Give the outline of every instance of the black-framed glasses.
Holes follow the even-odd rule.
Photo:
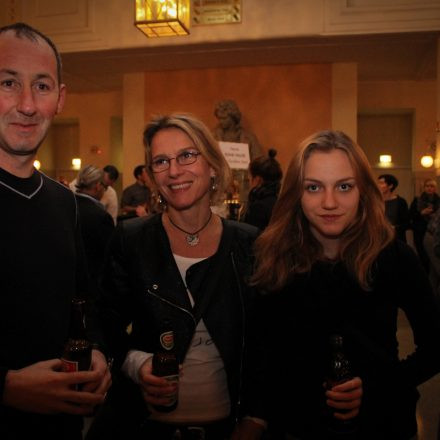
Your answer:
[[[157,173],[165,171],[169,169],[171,160],[175,159],[178,164],[184,166],[192,164],[196,162],[197,158],[201,153],[197,151],[183,151],[174,157],[170,157],[164,156],[156,157],[151,163],[150,168],[152,172]]]

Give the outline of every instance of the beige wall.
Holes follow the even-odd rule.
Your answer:
[[[363,114],[359,115],[358,131],[358,141],[365,152],[376,176],[383,174],[392,174],[398,179],[399,183],[396,193],[405,198],[409,204],[415,195],[415,182],[411,168],[412,154],[413,124],[413,113],[389,113],[387,114]],[[379,154],[391,154],[393,161],[392,169],[379,166]]]
[[[24,21],[50,35],[62,52],[72,52],[116,48],[172,46],[179,46],[188,44],[229,42],[234,41],[254,41],[263,38],[283,38],[318,35],[340,35],[439,30],[440,24],[440,4],[438,0],[424,0],[421,8],[421,0],[382,1],[372,0],[343,1],[329,0],[242,0],[242,22],[237,24],[221,24],[210,26],[192,26],[190,35],[182,38],[167,38],[147,39],[134,25],[134,0],[71,0],[67,1],[53,0],[0,0],[0,22]]]
[[[144,114],[145,101],[144,96],[145,80],[144,73],[124,74],[123,85],[123,156],[122,160],[123,164],[123,169],[122,184],[123,188],[133,183],[135,179],[133,175],[133,171],[136,166],[145,162],[145,158],[142,137],[143,130],[145,125]]]
[[[149,120],[153,114],[180,111],[190,112],[202,119],[211,129],[218,123],[213,113],[217,101],[224,99],[232,99],[236,101],[243,115],[242,121],[244,127],[254,132],[265,150],[272,146],[278,150],[278,158],[285,168],[296,146],[304,137],[317,130],[331,127],[331,88],[332,72],[330,64],[318,64],[314,65],[288,65],[201,69],[160,72],[146,72],[145,77],[145,121]]]
[[[334,63],[332,66],[332,129],[343,131],[353,139],[357,139],[357,102],[358,88],[357,67],[357,63]]]
[[[414,117],[411,166],[415,172],[416,183],[427,176],[433,174],[435,170],[425,171],[420,165],[419,158],[425,151],[426,144],[435,137],[437,100],[436,95],[436,81],[356,82],[356,65],[315,64],[311,65],[284,65],[201,69],[139,73],[124,76],[124,91],[94,94],[69,94],[65,108],[58,120],[76,118],[79,123],[79,151],[84,163],[93,163],[101,167],[117,157],[124,175],[123,187],[132,182],[131,172],[134,166],[143,161],[142,132],[145,124],[153,114],[184,110],[200,117],[212,129],[217,122],[213,113],[216,102],[221,99],[235,99],[243,113],[243,125],[257,135],[264,149],[275,147],[279,152],[278,158],[285,169],[298,142],[314,131],[325,128],[342,129],[354,137],[357,129],[355,120],[357,111],[374,113],[400,111],[413,111]],[[114,129],[114,117],[123,118],[122,155],[117,156],[111,134]],[[101,155],[91,152],[93,146],[101,147]]]
[[[412,150],[412,165],[413,171],[425,173],[425,171],[420,164],[420,158],[425,153],[427,143],[435,140],[436,132],[436,112],[437,106],[436,81],[386,81],[382,82],[363,82],[359,84],[359,112],[367,111],[379,113],[385,111],[394,111],[400,109],[412,110],[414,113],[414,120]]]
[[[117,92],[109,92],[107,93],[79,94],[68,94],[65,107],[61,114],[56,118],[55,122],[65,119],[76,118],[79,124],[79,154],[84,165],[89,164],[93,164],[99,166],[104,166],[109,163],[111,156],[111,123],[112,117],[122,115],[121,93]],[[101,150],[100,154],[97,150]]]

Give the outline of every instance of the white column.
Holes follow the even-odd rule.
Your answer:
[[[123,180],[122,184],[124,188],[134,182],[133,170],[137,165],[145,163],[145,157],[142,139],[145,122],[145,73],[134,73],[132,74],[125,74],[123,80],[123,156],[122,160],[123,166]]]

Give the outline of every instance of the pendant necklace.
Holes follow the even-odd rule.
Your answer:
[[[211,211],[208,219],[204,225],[198,230],[192,233],[187,231],[186,231],[173,222],[173,221],[169,215],[168,218],[170,222],[174,227],[183,232],[186,234],[186,240],[187,244],[191,246],[195,246],[199,244],[200,239],[198,234],[204,229],[208,226],[212,217],[212,211]]]

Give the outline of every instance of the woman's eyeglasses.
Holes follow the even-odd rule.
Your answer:
[[[184,166],[192,164],[196,162],[197,158],[201,153],[197,151],[184,151],[180,153],[175,157],[168,157],[164,156],[155,158],[151,163],[150,168],[152,172],[157,173],[165,171],[169,169],[171,160],[175,159],[178,164]]]

